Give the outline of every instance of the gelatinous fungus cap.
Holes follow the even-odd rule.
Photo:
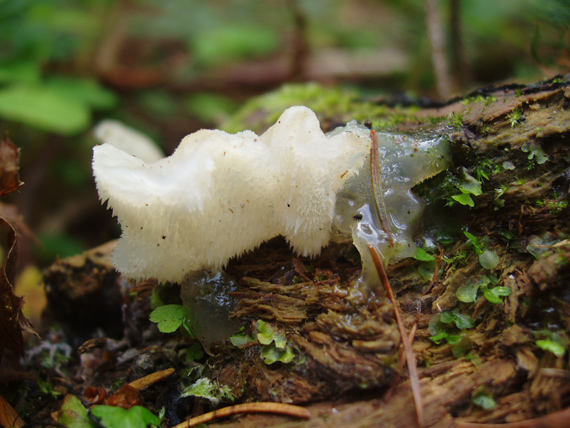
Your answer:
[[[298,106],[287,109],[273,126],[260,136],[248,130],[233,135],[217,130],[201,130],[185,137],[172,155],[152,163],[144,161],[109,144],[94,147],[93,170],[100,198],[107,203],[122,226],[122,234],[112,258],[116,266],[128,278],[155,278],[161,281],[180,282],[188,272],[222,267],[232,257],[253,249],[272,237],[282,234],[298,254],[306,256],[315,255],[329,242],[336,205],[336,194],[364,165],[370,150],[370,139],[366,127],[354,127],[326,136],[322,131],[316,115],[306,107]]]

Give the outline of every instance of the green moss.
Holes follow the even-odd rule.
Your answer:
[[[547,207],[551,210],[550,211],[551,214],[555,214],[560,211],[564,210],[568,207],[569,203],[567,199],[564,199],[560,200],[544,200],[546,201],[538,200],[536,201],[536,205],[540,207]]]
[[[481,94],[479,94],[479,95],[463,99],[461,102],[463,105],[467,105],[475,103],[484,103],[485,106],[488,106],[497,101],[497,98],[494,96],[485,96]]]
[[[521,123],[523,115],[523,111],[519,108],[512,111],[507,117],[508,121],[510,124],[511,128]]]
[[[464,118],[462,114],[455,112],[452,113],[447,116],[448,120],[448,124],[452,127],[456,129],[460,129],[464,126],[463,125]]]
[[[405,121],[414,120],[417,108],[391,108],[364,100],[357,92],[351,90],[339,88],[328,88],[316,83],[308,83],[304,84],[287,84],[276,90],[252,99],[242,106],[231,118],[221,125],[221,129],[233,134],[248,128],[259,134],[275,123],[284,110],[295,105],[304,105],[312,109],[317,115],[325,127],[354,120],[363,121],[372,119],[374,128],[381,129],[389,129]]]
[[[231,389],[227,386],[211,380],[205,377],[197,379],[193,384],[184,388],[183,389],[180,397],[185,397],[189,396],[205,398],[215,405],[222,401],[234,401],[235,399],[231,392]]]

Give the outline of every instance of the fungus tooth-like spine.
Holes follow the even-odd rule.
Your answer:
[[[107,144],[94,148],[93,170],[101,199],[106,200],[123,227],[123,233],[113,257],[115,264],[126,276],[136,278],[154,277],[162,281],[179,281],[183,279],[181,268],[187,271],[222,267],[232,257],[253,249],[274,236],[283,235],[299,255],[315,255],[328,243],[334,212],[336,193],[342,185],[362,167],[370,144],[367,135],[353,131],[343,132],[330,137],[324,135],[315,114],[306,107],[292,107],[284,112],[279,121],[264,134],[258,137],[251,131],[230,135],[220,131],[201,131],[185,137],[173,155],[153,163],[145,163]],[[161,235],[169,235],[169,240],[156,242]]]

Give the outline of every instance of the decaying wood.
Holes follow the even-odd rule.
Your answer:
[[[569,215],[570,161],[570,84],[564,77],[530,87],[514,85],[480,90],[469,97],[440,108],[420,111],[413,120],[401,124],[399,129],[434,132],[433,124],[453,113],[453,128],[439,124],[436,130],[450,136],[454,165],[449,171],[422,184],[419,190],[428,201],[424,229],[450,235],[446,244],[433,232],[435,262],[429,278],[420,274],[423,262],[411,258],[385,268],[395,293],[407,331],[417,326],[413,345],[424,406],[423,427],[438,428],[504,423],[534,426],[520,421],[557,421],[570,405],[568,351],[562,358],[537,347],[538,329],[554,329],[567,339],[570,328],[570,298],[567,290],[570,273]],[[241,415],[211,427],[251,427],[312,428],[336,426],[359,428],[382,426],[416,427],[416,417],[408,372],[401,369],[401,339],[389,298],[354,284],[360,272],[360,262],[349,245],[331,244],[317,259],[294,258],[283,239],[275,239],[237,260],[232,260],[226,270],[238,284],[232,296],[237,302],[232,315],[248,335],[254,335],[257,320],[263,320],[285,337],[297,356],[292,363],[265,364],[260,357],[262,345],[254,340],[238,348],[228,345],[208,360],[201,375],[227,386],[237,401],[271,401],[306,405],[313,416],[308,420],[294,420],[281,416],[254,414]],[[161,383],[177,390],[189,365],[176,359],[183,339],[172,345],[145,324],[146,331],[133,323],[126,326],[131,347],[128,352],[112,341],[88,348],[86,354],[112,352],[117,367],[133,358],[148,359],[169,368],[178,361],[177,373]],[[454,345],[432,342],[429,323],[436,315],[449,309],[474,318],[475,326],[461,332],[469,348],[462,356],[454,356]],[[491,304],[482,295],[473,303],[460,302],[456,291],[471,281],[479,281],[484,275],[493,276],[512,293],[499,304]],[[47,274],[58,298],[69,292],[62,271],[84,278],[86,274],[105,272],[103,263],[89,256],[71,263],[58,262]],[[473,196],[474,207],[458,204],[445,193],[467,174],[480,181],[482,194]],[[499,256],[498,266],[486,270],[462,230],[467,230]],[[126,303],[129,313],[148,318],[150,287],[137,287]],[[497,406],[486,411],[472,402],[473,392],[485,386],[492,394]],[[176,401],[190,417],[209,411],[204,401]],[[142,365],[127,370],[129,378],[140,378],[146,366]],[[153,353],[133,352],[135,346],[152,347]]]
[[[382,285],[389,299],[392,303],[394,307],[394,314],[396,319],[402,342],[404,355],[408,370],[412,395],[414,401],[418,428],[422,428],[425,426],[424,409],[422,394],[420,387],[416,361],[412,347],[413,339],[413,335],[409,335],[405,327],[400,313],[399,304],[393,293],[382,259],[378,251],[373,245],[368,245]],[[415,331],[415,323],[412,330]]]
[[[457,114],[463,126],[450,131],[454,161],[453,173],[476,166],[484,161],[499,165],[482,184],[483,193],[475,198],[475,207],[458,206],[442,209],[451,218],[441,218],[488,240],[488,247],[500,256],[500,264],[494,271],[500,283],[513,291],[501,305],[491,305],[483,298],[470,305],[459,302],[455,294],[461,285],[488,272],[480,266],[477,256],[463,237],[440,255],[450,258],[464,251],[468,257],[461,263],[440,265],[442,275],[424,281],[413,273],[418,263],[409,261],[390,267],[388,273],[393,284],[397,284],[399,300],[408,329],[417,319],[418,329],[413,349],[420,364],[421,391],[425,407],[425,426],[442,428],[468,422],[493,423],[523,421],[570,406],[561,378],[546,378],[543,372],[551,367],[567,369],[567,357],[558,358],[538,348],[529,324],[540,321],[540,311],[523,304],[532,298],[541,302],[537,306],[554,308],[561,331],[568,331],[570,309],[563,284],[568,275],[565,236],[568,232],[568,198],[570,158],[570,146],[566,141],[570,128],[570,92],[567,81],[555,81],[533,87],[511,87],[486,90],[475,96],[440,109],[420,112],[419,116]],[[403,380],[383,400],[382,392],[345,393],[341,401],[326,401],[308,406],[314,416],[309,422],[289,421],[250,414],[224,426],[247,427],[257,426],[314,427],[337,425],[356,427],[385,426],[415,426],[414,408],[409,381]],[[466,333],[481,361],[477,364],[452,355],[452,345],[436,345],[429,340],[428,322],[435,313],[455,308],[477,320],[477,326]],[[331,368],[329,360],[339,358],[338,346],[346,346],[348,336],[333,334],[332,341],[321,333],[313,332],[308,336],[327,346],[324,354],[316,353],[317,344],[309,345],[301,332],[293,331],[294,340],[310,357]],[[253,318],[258,310],[267,313],[267,293],[280,293],[276,288],[258,289],[254,300],[242,301],[237,310]],[[480,386],[488,386],[498,404],[493,410],[484,410],[471,403],[472,393]],[[556,242],[557,250],[535,258],[526,250],[530,240],[547,236]],[[549,161],[539,164],[529,157],[528,146],[543,150]],[[303,298],[298,317],[307,317],[307,300]],[[355,347],[357,340],[352,340],[353,362],[363,357]],[[288,381],[273,371],[273,375],[263,379],[281,382]],[[362,360],[356,367],[361,369],[363,364],[376,371],[371,360]],[[418,127],[418,123],[401,125],[408,130]],[[358,377],[358,369],[347,363],[348,368]],[[501,201],[497,200],[497,189],[502,189]],[[280,314],[276,307],[270,313]]]

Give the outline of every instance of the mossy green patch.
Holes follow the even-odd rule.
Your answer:
[[[328,88],[316,83],[308,83],[304,84],[287,84],[276,90],[250,100],[235,113],[231,118],[221,125],[221,129],[233,134],[248,128],[260,134],[276,121],[284,110],[295,105],[304,105],[312,109],[320,119],[324,127],[331,127],[353,120],[363,121],[371,120],[375,129],[389,129],[405,121],[414,120],[417,108],[392,108],[364,100],[359,93],[353,90],[338,88]]]

